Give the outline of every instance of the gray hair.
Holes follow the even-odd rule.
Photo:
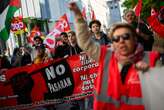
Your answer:
[[[124,10],[123,14],[124,12],[123,17],[125,20],[125,16],[127,15],[127,13],[131,12],[135,17],[135,12],[131,9],[126,9],[128,10]]]

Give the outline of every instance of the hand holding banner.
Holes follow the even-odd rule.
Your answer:
[[[32,107],[41,106],[49,104],[62,103],[60,102],[74,100],[83,98],[89,95],[92,95],[94,87],[94,82],[97,76],[97,72],[98,64],[88,58],[86,54],[79,54],[81,55],[76,55],[69,57],[65,59],[61,59],[48,62],[49,63],[39,64],[35,64],[27,66],[15,68],[8,70],[7,72],[0,75],[0,110],[9,109],[28,109]],[[1,80],[3,77],[3,81]]]

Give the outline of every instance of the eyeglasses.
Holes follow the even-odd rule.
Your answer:
[[[130,33],[125,33],[125,34],[117,36],[113,36],[112,38],[112,42],[119,42],[122,37],[122,40],[129,40],[131,35]]]

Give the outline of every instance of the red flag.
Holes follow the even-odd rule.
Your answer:
[[[138,2],[136,6],[135,7],[135,14],[136,16],[140,16],[142,8],[142,0],[138,0]]]
[[[53,29],[47,36],[44,41],[45,44],[50,48],[54,48],[55,46],[55,41],[56,43],[55,38],[60,37],[60,33],[63,32],[68,32],[70,29],[69,23],[67,17],[67,16],[65,13],[64,15],[59,18],[59,19],[55,24]]]
[[[86,8],[84,6],[82,9],[82,14],[84,18],[85,20],[86,18]]]
[[[28,37],[28,42],[32,44],[35,42],[33,40],[35,36],[40,36],[41,34],[39,27],[35,25],[31,31],[30,35]]]
[[[159,21],[156,16],[152,16],[148,17],[147,21],[151,27],[160,37],[164,38],[164,25],[161,23]]]
[[[19,8],[20,6],[21,8],[21,4],[20,0],[10,0],[10,6],[15,6]]]
[[[92,20],[95,20],[96,18],[95,14],[93,10],[91,10],[91,16]]]
[[[64,15],[60,17],[58,21],[56,23],[54,27],[55,28],[56,28],[62,32],[66,32],[70,31],[70,28],[69,23],[67,17],[67,15],[65,13]]]
[[[0,109],[3,110],[31,110],[36,107],[43,106],[50,104],[57,104],[60,102],[67,102],[73,100],[81,99],[90,95],[93,95],[94,85],[94,83],[97,78],[97,73],[99,65],[97,62],[95,62],[91,59],[84,53],[83,54],[75,55],[66,58],[50,60],[44,63],[28,65],[29,66],[24,66],[8,70],[2,74],[0,75],[3,76],[0,80]],[[89,64],[85,64],[87,60],[88,62],[89,60]],[[58,74],[61,73],[62,71],[62,74]]]

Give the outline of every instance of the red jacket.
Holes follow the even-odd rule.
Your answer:
[[[121,81],[121,78],[120,73],[118,67],[118,63],[115,57],[112,52],[105,47],[102,47],[101,50],[99,69],[96,85],[95,84],[96,90],[95,95],[94,106],[94,110],[144,110],[144,107],[142,98],[141,87],[140,83],[139,76],[136,69],[134,64],[130,67],[126,76],[125,82],[124,85]]]

